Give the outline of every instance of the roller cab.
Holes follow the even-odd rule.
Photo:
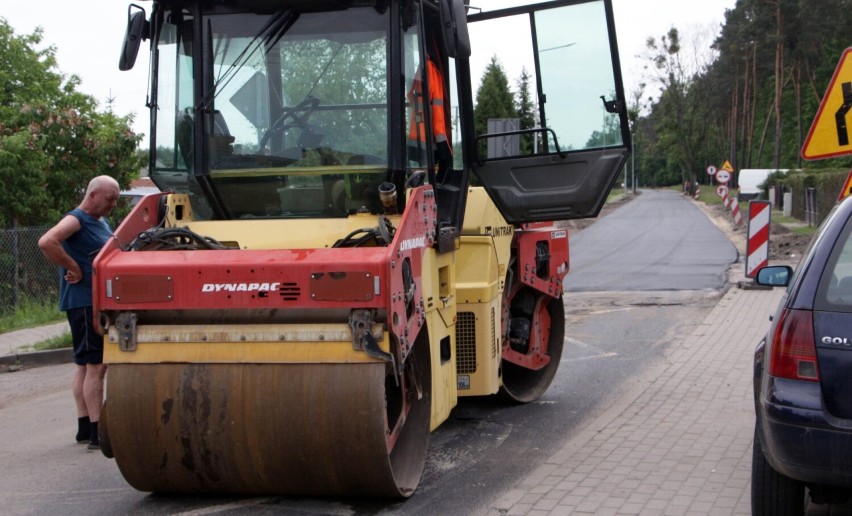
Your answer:
[[[132,4],[119,67],[132,68],[141,41],[150,45],[151,149],[148,174],[164,193],[145,197],[125,219],[95,261],[95,312],[104,334],[108,381],[100,428],[102,447],[131,485],[143,491],[408,497],[418,488],[431,432],[448,418],[459,397],[500,394],[516,404],[539,399],[557,374],[564,333],[562,282],[569,265],[568,234],[551,221],[596,215],[628,153],[629,142],[609,0],[552,2],[472,15],[463,0],[230,0],[190,1],[155,1],[150,13]],[[507,21],[531,42],[523,51],[527,70],[535,72],[539,125],[515,130],[476,131],[471,78],[489,48],[480,42]],[[576,33],[594,56],[595,65],[566,76],[565,60],[551,60],[544,45],[558,32],[556,20],[593,29]],[[560,100],[558,83],[590,83]]]

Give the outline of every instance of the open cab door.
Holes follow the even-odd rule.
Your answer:
[[[611,0],[560,0],[488,12],[470,13],[468,19],[473,54],[469,60],[475,88],[479,70],[485,70],[494,56],[503,67],[511,85],[515,85],[523,69],[529,75],[533,117],[522,119],[488,119],[486,113],[476,113],[476,136],[471,167],[508,222],[515,223],[586,218],[597,216],[629,154],[630,138],[615,32]]]

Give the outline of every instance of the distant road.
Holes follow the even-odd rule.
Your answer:
[[[609,291],[702,290],[719,289],[725,284],[727,267],[737,260],[737,251],[721,231],[687,198],[673,190],[643,190],[640,195],[577,234],[569,236],[570,250],[570,267],[565,282],[566,292]]]

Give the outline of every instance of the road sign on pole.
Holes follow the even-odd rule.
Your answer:
[[[802,157],[807,160],[816,160],[852,154],[852,145],[850,145],[850,132],[848,123],[852,117],[852,59],[852,47],[845,50],[839,61],[805,141],[801,153]]]

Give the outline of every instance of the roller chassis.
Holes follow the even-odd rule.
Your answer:
[[[455,383],[453,317],[458,309],[446,284],[435,292],[430,274],[424,275],[424,263],[434,269],[435,207],[431,186],[412,189],[390,246],[349,249],[316,248],[310,249],[135,250],[134,241],[154,223],[168,227],[194,227],[186,197],[177,194],[146,197],[116,231],[114,239],[95,261],[100,280],[95,290],[98,316],[106,334],[105,362],[111,365],[103,429],[106,453],[114,455],[123,474],[135,488],[153,491],[212,491],[342,494],[370,493],[380,496],[408,496],[419,479],[397,482],[391,460],[372,490],[359,483],[357,489],[323,479],[305,483],[278,472],[270,476],[278,481],[221,484],[205,474],[204,459],[224,453],[223,462],[239,462],[225,450],[249,445],[226,430],[236,424],[266,425],[266,418],[241,422],[229,408],[218,414],[209,405],[228,405],[228,399],[195,387],[199,381],[210,389],[211,381],[233,386],[236,378],[262,367],[278,367],[282,376],[302,378],[301,366],[315,378],[317,366],[362,366],[366,372],[384,363],[384,393],[372,401],[373,431],[385,436],[386,455],[392,458],[397,447],[407,450],[406,463],[425,453],[425,436],[447,418],[459,395],[494,394],[500,378],[490,378],[491,392],[467,392],[451,389],[433,397],[432,386]],[[561,283],[567,268],[567,236],[564,230],[539,226],[519,230],[495,243],[507,247],[486,252],[510,256],[511,265],[499,284],[508,285],[498,325],[504,361],[534,377],[535,394],[502,386],[514,401],[530,401],[545,391],[556,370],[561,349],[562,325],[551,331],[547,305],[561,302]],[[170,430],[166,410],[145,414],[144,405],[168,406],[177,402],[188,421]],[[534,293],[535,312],[513,315],[510,307],[519,292]],[[146,464],[125,450],[163,450],[159,462]],[[509,332],[509,321],[527,317],[533,330],[520,337]],[[163,439],[141,443],[123,435],[141,427]],[[340,410],[357,391],[341,386],[334,410]],[[284,410],[275,396],[264,413]],[[180,477],[187,464],[193,465],[192,482]],[[143,407],[131,408],[126,399],[144,397]],[[342,373],[356,385],[359,372]],[[288,431],[314,433],[314,425]],[[528,342],[525,353],[518,349],[518,341]],[[256,397],[262,389],[256,385],[248,390]],[[505,221],[495,220],[489,226],[506,227]],[[221,435],[217,441],[204,436],[212,432]],[[148,376],[160,378],[151,385],[144,382]],[[205,236],[228,240],[229,234]],[[202,227],[213,231],[217,225],[204,223]],[[400,438],[422,442],[421,448]],[[340,461],[357,460],[342,454]],[[203,404],[198,397],[213,397]],[[305,440],[306,434],[289,440]]]
[[[408,497],[418,488],[430,434],[447,419],[461,396],[501,395],[513,403],[531,402],[543,396],[559,368],[565,328],[561,286],[568,269],[568,233],[548,221],[596,217],[631,148],[609,0],[559,0],[490,12],[468,13],[465,0],[200,1],[155,0],[150,18],[140,6],[131,5],[120,69],[132,68],[140,40],[152,40],[150,176],[165,193],[144,198],[125,219],[94,262],[94,305],[105,340],[104,360],[110,367],[100,428],[102,447],[131,485],[143,491]],[[584,48],[598,53],[583,73],[595,91],[575,91],[563,102],[544,103],[548,90],[564,81],[565,62],[534,55],[541,127],[480,136],[474,129],[469,25],[512,18],[529,23],[532,49],[569,23],[583,28]],[[453,109],[458,136],[452,165],[439,161],[433,115],[437,109]],[[442,72],[447,104],[410,102],[415,82],[432,92],[422,65],[428,58]],[[533,152],[481,157],[485,139],[521,137],[538,142]],[[604,99],[605,114],[586,112],[590,100]],[[606,132],[603,146],[583,141],[601,132]],[[561,147],[556,134],[578,138]],[[483,186],[470,187],[474,172]]]

